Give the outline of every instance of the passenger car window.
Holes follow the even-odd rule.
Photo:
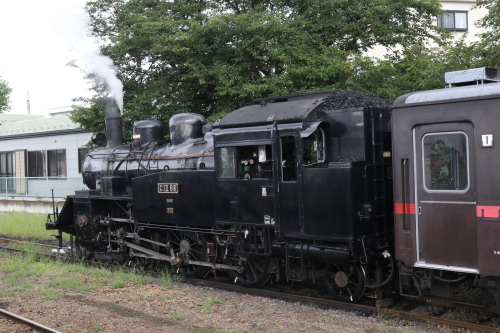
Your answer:
[[[468,142],[466,134],[462,132],[450,132],[448,133],[438,133],[426,134],[422,140],[422,148],[424,159],[424,186],[427,191],[463,191],[467,190],[469,185],[468,158]]]
[[[323,162],[325,161],[325,134],[323,129],[319,128],[309,136],[302,140],[303,144],[303,162],[305,166]]]

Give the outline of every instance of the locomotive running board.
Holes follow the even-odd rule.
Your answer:
[[[124,242],[124,244],[132,249],[142,252],[149,255],[151,259],[154,259],[167,261],[173,264],[177,261],[177,258],[164,255],[154,251],[145,248],[128,242]],[[185,264],[194,265],[204,266],[209,267],[213,269],[224,269],[231,270],[242,271],[242,267],[238,266],[234,266],[222,264],[214,264],[209,262],[195,261],[190,260],[185,262]]]

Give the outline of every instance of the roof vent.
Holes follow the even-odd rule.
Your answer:
[[[487,67],[479,68],[464,70],[449,72],[445,73],[445,81],[447,89],[453,86],[462,86],[483,84],[488,83],[499,82],[499,73],[498,69],[494,68]]]

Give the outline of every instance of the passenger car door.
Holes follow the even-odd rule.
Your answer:
[[[476,210],[475,168],[473,163],[474,159],[474,135],[472,123],[463,123],[451,123],[417,126],[414,130],[415,181],[416,197],[417,231],[417,260],[416,267],[421,267],[468,272],[477,272],[477,230],[475,214]]]

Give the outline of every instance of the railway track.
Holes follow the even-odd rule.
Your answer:
[[[0,316],[1,316],[7,319],[15,322],[19,324],[26,325],[33,329],[37,332],[46,333],[62,333],[58,331],[48,327],[41,324],[15,314],[0,308]]]
[[[410,310],[402,310],[391,308],[382,308],[365,304],[339,302],[323,298],[300,295],[277,291],[262,289],[246,288],[230,283],[225,283],[217,281],[201,279],[193,279],[185,278],[184,282],[197,286],[217,288],[218,289],[257,296],[272,298],[293,302],[299,302],[329,308],[334,308],[363,313],[367,315],[379,315],[382,313],[384,318],[388,318],[415,321],[435,323],[437,325],[446,325],[453,328],[468,329],[477,332],[500,332],[500,327],[496,327],[475,323],[468,322],[450,318],[446,318],[441,315],[436,316],[413,312]],[[413,299],[405,298],[403,299],[409,302],[422,303],[429,305],[433,305],[445,308],[461,308],[479,312],[485,310],[481,306],[431,298],[421,298],[417,300]],[[0,249],[13,250],[5,246],[5,244],[16,243],[27,243],[44,247],[51,249],[58,249],[58,247],[50,245],[26,242],[18,240],[0,238]],[[48,253],[36,253],[40,255],[58,258],[66,258],[59,253],[55,254],[50,252]],[[15,251],[22,252],[29,252],[23,250],[15,249]],[[102,262],[97,263],[102,266]],[[444,309],[443,313],[447,313]]]
[[[51,249],[59,249],[59,247],[57,246],[46,244],[37,243],[20,240],[5,238],[0,238],[0,245],[13,244],[27,244],[34,245]]]

